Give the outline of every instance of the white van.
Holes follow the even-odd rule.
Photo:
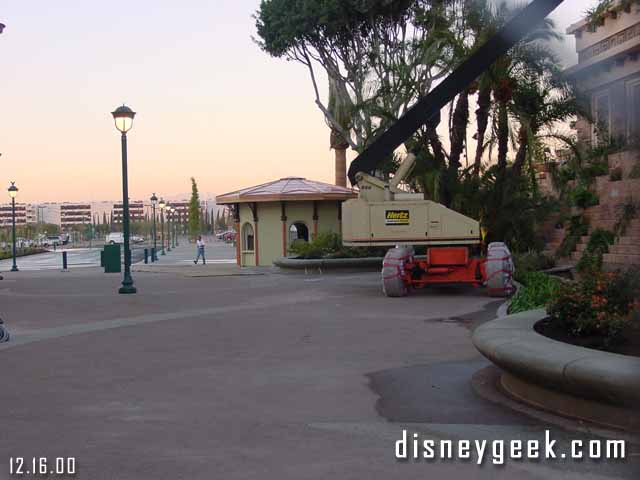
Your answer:
[[[109,244],[120,244],[124,243],[124,236],[122,232],[115,232],[113,233],[109,233],[106,238],[106,243]]]

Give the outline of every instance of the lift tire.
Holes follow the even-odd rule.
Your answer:
[[[8,331],[1,325],[0,326],[0,343],[8,342],[10,338],[10,335]]]
[[[489,296],[494,297],[506,297],[512,294],[515,290],[513,283],[514,266],[511,253],[506,244],[502,242],[491,242],[488,247],[486,262],[487,285]]]
[[[384,257],[382,271],[382,281],[383,293],[388,297],[402,297],[407,295],[409,290],[403,279],[404,275],[404,265],[413,259],[414,252],[412,247],[396,247],[388,251]]]

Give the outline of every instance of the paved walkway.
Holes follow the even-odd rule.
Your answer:
[[[637,456],[625,464],[562,461],[512,462],[500,467],[469,462],[397,462],[394,457],[395,442],[405,427],[428,439],[541,439],[547,426],[475,396],[469,384],[471,374],[486,365],[469,341],[469,328],[493,316],[498,304],[478,289],[434,289],[399,300],[382,297],[377,273],[281,274],[266,270],[265,275],[196,278],[140,272],[134,274],[138,295],[117,295],[121,275],[101,273],[99,269],[76,269],[64,274],[53,271],[6,273],[0,284],[0,313],[12,335],[12,342],[0,345],[3,386],[0,392],[0,479],[9,477],[7,463],[10,456],[75,456],[79,479],[309,479],[404,479],[408,478],[461,479],[571,479],[636,478]],[[564,448],[571,437],[588,435],[551,430]],[[185,246],[163,262],[187,260],[189,248]],[[220,260],[230,249],[220,245]]]
[[[173,248],[163,256],[159,253],[158,262],[146,264],[139,262],[133,266],[133,272],[166,273],[190,277],[227,276],[261,274],[265,270],[241,268],[237,266],[235,257],[236,253],[235,247],[227,243],[211,239],[207,239],[205,254],[207,264],[203,265],[201,259],[197,265],[193,263],[196,256],[196,246],[185,239],[180,242],[178,247]]]

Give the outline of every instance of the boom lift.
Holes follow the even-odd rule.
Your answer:
[[[455,283],[487,286],[491,296],[507,296],[513,292],[512,278],[514,270],[511,253],[503,242],[494,242],[488,245],[486,258],[478,256],[483,238],[479,222],[432,201],[424,200],[422,193],[406,193],[398,187],[409,175],[415,163],[414,154],[407,155],[390,181],[386,182],[373,175],[378,165],[423,125],[438,118],[443,107],[494,63],[560,4],[564,0],[534,0],[426,96],[420,100],[352,162],[348,174],[351,184],[359,188],[359,198],[344,202],[342,208],[343,228],[343,244],[351,246],[394,246],[385,256],[382,271],[383,292],[389,297],[405,296],[411,288],[421,288],[427,285]],[[414,258],[413,244],[428,246],[426,259]]]

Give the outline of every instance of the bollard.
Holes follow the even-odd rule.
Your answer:
[[[157,260],[156,248],[154,247],[152,247],[151,250],[151,260],[152,262],[156,262]]]
[[[148,264],[148,262],[149,252],[147,248],[144,248],[144,263],[147,264]]]
[[[101,250],[100,253],[100,266],[103,267],[105,266],[104,261],[104,250]]]
[[[67,252],[63,250],[62,255],[63,271],[67,271],[68,267],[67,256]]]

